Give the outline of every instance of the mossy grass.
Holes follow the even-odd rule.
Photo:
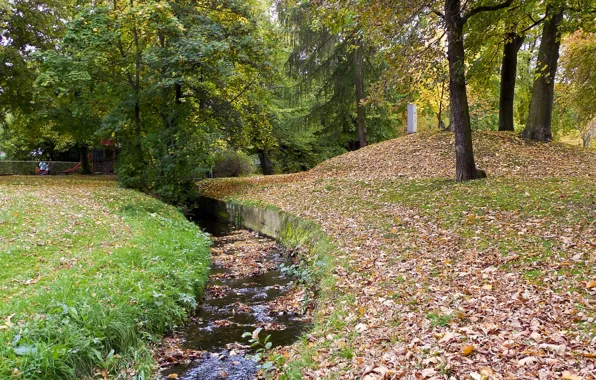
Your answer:
[[[111,181],[64,178],[4,177],[0,179],[0,309],[0,378],[51,379],[73,379],[102,377],[115,378],[150,378],[154,370],[154,361],[149,346],[171,328],[184,322],[189,312],[195,307],[208,275],[210,240],[175,208],[140,193],[119,188]]]

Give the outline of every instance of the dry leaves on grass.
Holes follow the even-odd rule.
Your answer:
[[[453,143],[449,134],[417,135],[378,144],[329,160],[311,171],[297,175],[209,181],[200,184],[207,195],[221,199],[230,198],[272,205],[320,224],[338,248],[333,292],[320,300],[317,311],[318,328],[309,335],[308,350],[295,348],[290,355],[310,363],[302,371],[303,378],[329,377],[378,379],[387,378],[413,379],[432,378],[558,379],[569,375],[591,380],[596,372],[596,364],[590,353],[596,352],[594,281],[595,274],[596,155],[561,145],[528,143],[510,134],[478,134],[475,141],[480,166],[488,170],[489,180],[464,184],[453,184]]]

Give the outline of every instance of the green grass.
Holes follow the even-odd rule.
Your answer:
[[[175,325],[183,323],[189,311],[195,307],[208,274],[209,256],[209,239],[174,208],[134,191],[117,188],[113,182],[72,178],[0,177],[0,378],[53,379],[91,378],[104,375],[110,378],[150,378],[154,368],[150,345]]]
[[[428,313],[426,316],[429,321],[431,322],[431,326],[434,327],[445,327],[449,326],[454,317],[455,316],[447,315],[441,315],[437,313]]]

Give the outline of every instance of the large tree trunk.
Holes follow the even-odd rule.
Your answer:
[[[507,39],[504,45],[501,69],[500,99],[499,108],[499,131],[514,131],[514,99],[517,70],[517,56],[525,38],[514,32],[507,34]]]
[[[359,38],[357,41],[357,46],[354,52],[355,68],[355,84],[356,96],[357,118],[357,125],[360,149],[367,145],[366,134],[365,112],[365,108],[362,104],[364,97],[364,82],[362,68],[363,64],[362,49]]]
[[[88,175],[92,173],[89,161],[89,150],[87,145],[81,144],[79,145],[80,163],[81,161],[82,174]]]
[[[463,32],[463,22],[461,16],[461,5],[460,0],[445,0],[445,12],[444,16],[447,30],[448,50],[449,70],[450,82],[451,122],[455,136],[456,156],[456,181],[465,181],[479,178],[479,172],[475,165],[473,150],[472,137],[466,88],[465,75]]]
[[[273,167],[268,155],[266,151],[262,149],[258,149],[258,155],[263,175],[273,175],[274,173]]]
[[[559,55],[560,39],[560,35],[559,26],[563,19],[563,9],[553,5],[549,4],[546,11],[546,18],[544,22],[543,31],[538,56],[532,93],[532,97],[527,124],[523,132],[524,138],[540,141],[552,141],[552,131],[551,127],[554,96],[554,88],[555,78]]]

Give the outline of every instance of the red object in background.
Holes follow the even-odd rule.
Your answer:
[[[81,167],[81,163],[77,163],[74,167],[63,171],[62,173],[66,174],[70,174],[70,173],[74,172]]]
[[[114,145],[114,142],[110,139],[102,139],[100,142],[101,145],[104,146],[110,146]]]

